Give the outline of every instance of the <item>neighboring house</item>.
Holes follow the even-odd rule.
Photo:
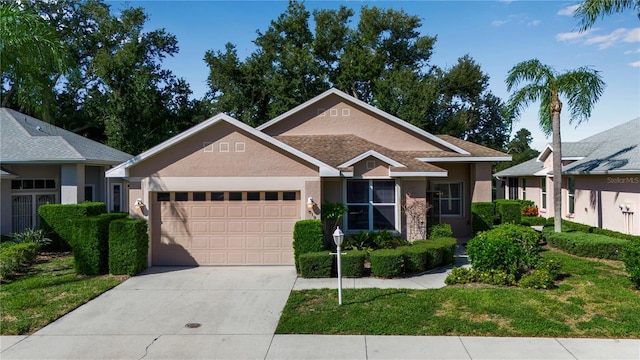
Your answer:
[[[129,189],[127,202],[132,215],[148,217],[150,230],[150,265],[273,264],[293,264],[292,235],[294,223],[302,219],[319,218],[322,204],[328,201],[345,203],[349,210],[340,226],[347,233],[385,229],[399,233],[411,239],[419,237],[417,230],[427,225],[426,213],[420,218],[408,216],[402,206],[428,202],[434,207],[429,211],[432,220],[450,223],[456,236],[471,236],[470,203],[478,201],[491,201],[492,164],[496,161],[507,161],[511,158],[504,153],[448,136],[435,136],[335,89],[331,89],[257,128],[253,128],[222,113],[209,119],[108,171],[107,176],[112,183],[120,182]]]
[[[562,189],[562,218],[593,226],[640,236],[640,118],[638,118],[577,142],[562,143],[563,180]],[[550,145],[536,158],[494,174],[505,183],[505,198],[533,200],[538,207],[542,217],[554,217],[553,195],[552,149]]]
[[[77,203],[87,201],[108,201],[107,193],[111,197],[110,206],[112,211],[120,211],[125,209],[119,208],[123,194],[123,188],[108,188],[104,172],[111,167],[131,158],[132,156],[76,134],[7,108],[0,108],[0,230],[3,235],[22,231],[27,228],[34,228],[38,226],[37,207],[47,203]]]

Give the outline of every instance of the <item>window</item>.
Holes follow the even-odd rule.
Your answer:
[[[439,193],[439,200],[433,205],[435,209],[434,213],[442,215],[457,216],[462,216],[463,214],[462,197],[463,199],[462,183],[434,183],[433,190]]]
[[[188,192],[176,192],[175,195],[175,201],[188,201]]]
[[[224,192],[212,192],[211,195],[211,201],[224,201]]]
[[[522,178],[521,180],[522,194],[522,199],[525,200],[526,200],[526,178]]]
[[[204,192],[194,192],[193,195],[193,201],[205,201],[206,199],[206,193]]]
[[[118,183],[113,183],[111,189],[112,198],[111,210],[114,212],[120,212],[123,210],[121,206],[123,202],[122,192],[121,190],[122,188],[122,184]]]
[[[229,201],[241,201],[242,199],[242,192],[229,192]]]
[[[283,200],[286,201],[293,201],[297,200],[296,193],[297,192],[286,191],[284,192],[283,193]]]
[[[347,217],[347,230],[395,230],[396,226],[395,216],[396,212],[396,197],[395,180],[347,180],[346,187],[346,203],[348,208]]]
[[[94,185],[85,185],[85,191],[84,189],[85,197],[85,201],[93,202],[94,200]]]
[[[575,202],[575,178],[573,177],[569,177],[567,178],[568,200],[568,213],[570,214],[574,214]]]
[[[273,201],[274,200],[278,200],[278,192],[265,192],[265,200]]]
[[[513,200],[518,199],[518,194],[519,190],[518,183],[518,178],[509,178],[508,180],[509,194],[509,199]]]
[[[156,197],[157,201],[161,202],[166,201],[170,201],[170,193],[166,192],[160,192],[156,194]]]
[[[546,209],[547,207],[547,189],[546,178],[542,178],[541,181],[540,188],[541,186],[541,209]]]
[[[250,201],[259,201],[260,199],[260,192],[247,192],[247,200]]]

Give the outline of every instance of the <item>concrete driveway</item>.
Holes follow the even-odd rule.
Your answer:
[[[212,358],[264,358],[268,351],[281,313],[296,279],[295,269],[291,266],[285,267],[200,267],[194,268],[154,267],[139,275],[130,279],[37,332],[8,348],[3,345],[2,359],[24,358],[33,359],[84,359],[88,357],[106,359],[178,359],[203,357]]]

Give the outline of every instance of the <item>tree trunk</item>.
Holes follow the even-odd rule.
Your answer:
[[[560,115],[562,104],[559,99],[555,99],[551,105],[552,123],[552,138],[553,160],[553,189],[554,211],[554,232],[562,232],[562,173],[562,160],[561,145],[560,122]]]

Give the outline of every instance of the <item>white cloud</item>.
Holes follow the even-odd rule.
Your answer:
[[[630,66],[635,67],[640,67],[640,61],[636,61],[638,62],[629,63]]]
[[[566,16],[573,16],[573,15],[575,11],[579,6],[579,4],[575,4],[577,5],[572,5],[562,9],[557,12],[557,15]]]
[[[637,28],[629,30],[625,28],[620,28],[615,30],[609,34],[591,37],[584,42],[589,45],[596,44],[598,45],[599,49],[605,49],[610,47],[621,41],[629,43],[636,42],[640,42],[640,28]]]
[[[556,34],[556,39],[559,41],[569,41],[579,39],[587,36],[591,33],[597,30],[598,29],[591,29],[581,32],[576,32],[562,33]]]
[[[624,52],[625,55],[640,53],[640,49],[635,49],[637,50],[629,50]]]
[[[495,27],[499,27],[509,22],[508,20],[495,20],[491,22],[491,26]]]
[[[537,26],[542,22],[539,20],[532,20],[534,21],[530,21],[527,25],[532,26]]]

